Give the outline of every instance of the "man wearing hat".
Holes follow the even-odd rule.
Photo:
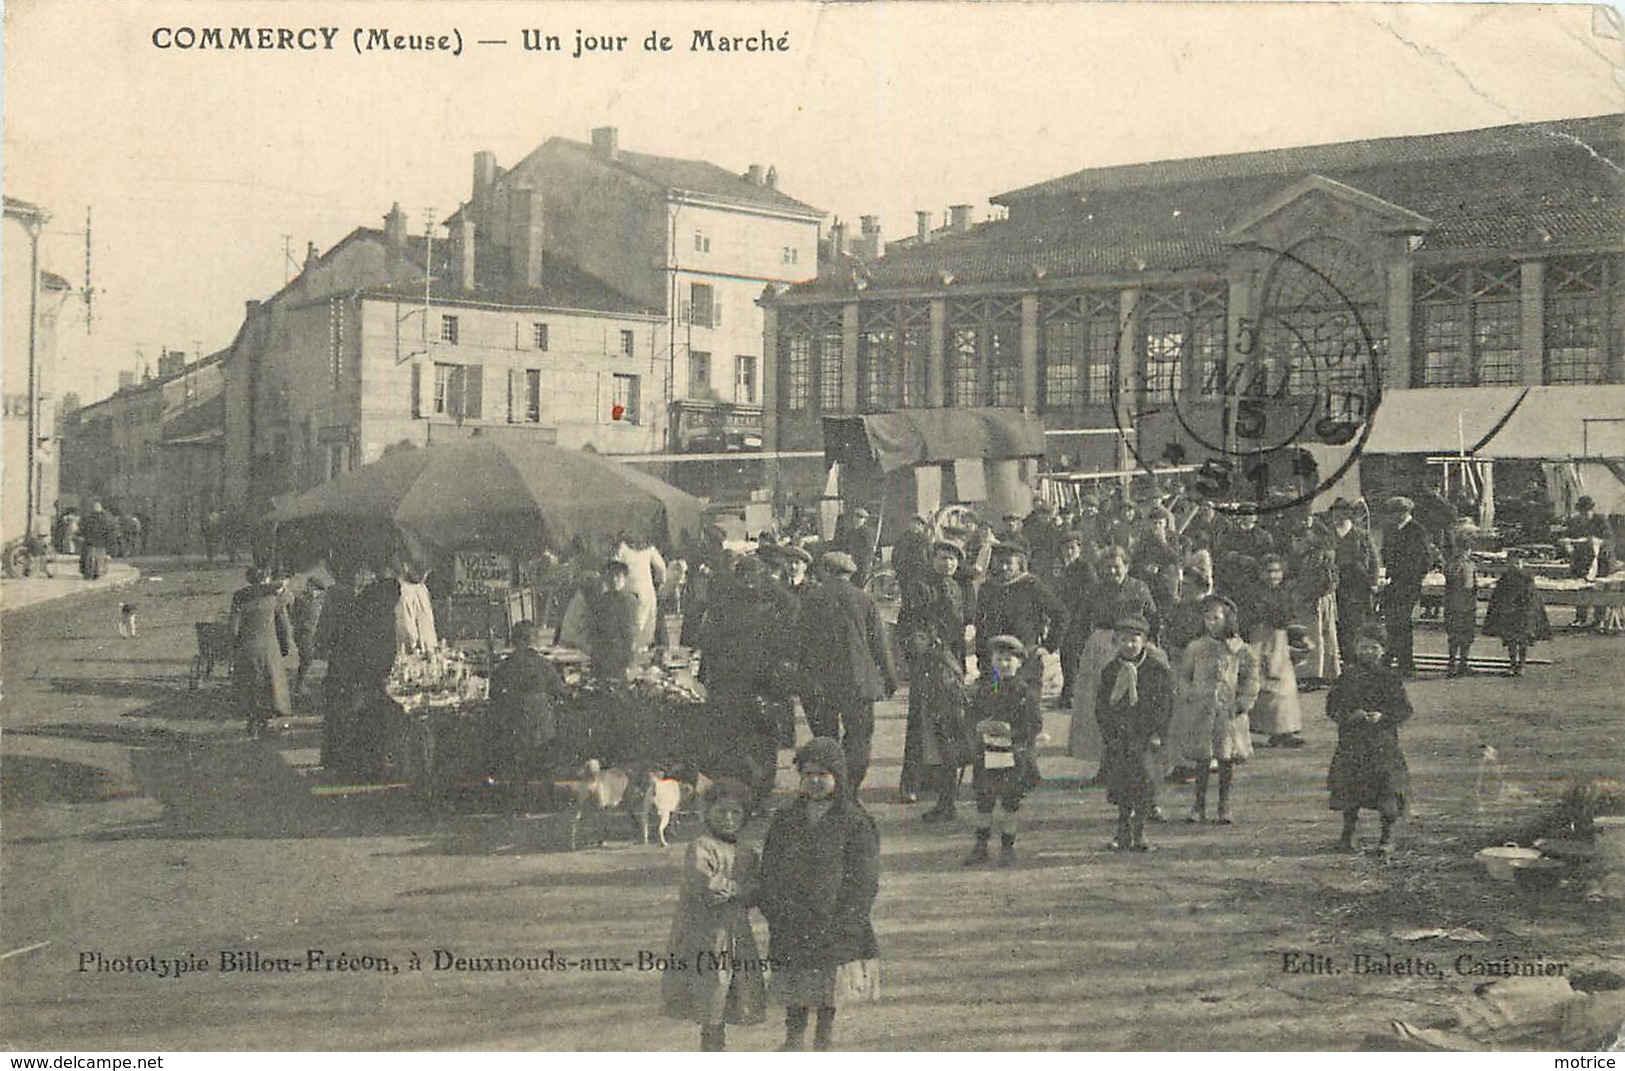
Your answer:
[[[854,581],[860,589],[866,584],[871,570],[873,557],[876,551],[876,529],[868,510],[859,506],[851,512],[850,523],[837,542],[837,547],[850,555],[857,568]]]
[[[1354,523],[1358,505],[1340,496],[1328,508],[1336,563],[1336,589],[1338,649],[1351,658],[1355,638],[1372,613],[1373,595],[1376,589],[1380,563],[1377,550],[1368,532]]]
[[[1061,564],[1055,592],[1062,605],[1068,609],[1069,620],[1060,642],[1059,649],[1063,680],[1060,702],[1063,708],[1070,708],[1077,676],[1078,660],[1088,639],[1092,623],[1089,614],[1084,610],[1092,601],[1098,588],[1097,576],[1094,565],[1085,552],[1085,537],[1082,532],[1071,530],[1063,533],[1061,541]]]
[[[1438,553],[1422,526],[1414,520],[1415,504],[1405,496],[1396,496],[1387,502],[1391,523],[1384,540],[1382,557],[1387,570],[1388,583],[1382,594],[1383,621],[1389,638],[1387,659],[1403,677],[1414,676],[1413,653],[1414,610],[1420,598],[1423,579],[1439,559]]]
[[[932,541],[929,532],[929,523],[924,516],[913,516],[907,530],[898,537],[892,549],[891,563],[903,600],[907,599],[916,582],[928,576],[931,570]]]
[[[1575,513],[1566,522],[1565,541],[1568,545],[1570,562],[1570,577],[1589,581],[1612,571],[1612,536],[1608,520],[1595,512],[1595,500],[1590,496],[1580,496],[1575,503]],[[1577,628],[1587,627],[1592,606],[1578,605],[1573,625]]]
[[[897,675],[884,621],[874,601],[853,582],[858,567],[850,554],[834,550],[825,554],[820,562],[827,580],[805,598],[796,632],[802,694],[809,726],[816,736],[840,739],[847,758],[850,791],[855,795],[867,771],[871,755],[875,700],[891,696],[897,688]]]
[[[922,760],[929,719],[937,712],[930,709],[929,688],[920,687],[944,651],[963,675],[965,656],[965,629],[968,619],[963,591],[957,577],[965,554],[960,544],[941,539],[932,545],[931,572],[915,578],[906,589],[896,628],[909,668],[908,714],[900,789],[904,803],[916,802],[922,789],[926,787]]]
[[[1043,672],[1038,649],[1056,651],[1069,623],[1069,611],[1048,587],[1027,572],[1027,550],[1023,545],[995,544],[991,561],[991,575],[979,594],[976,615],[976,651],[979,668],[991,665],[991,651],[987,643],[993,636],[1010,635],[1021,640],[1027,651],[1023,673],[1035,695],[1039,694]]]

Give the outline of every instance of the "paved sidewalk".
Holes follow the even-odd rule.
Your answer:
[[[91,581],[83,579],[79,574],[77,557],[57,556],[52,559],[52,577],[0,578],[0,614],[31,605],[74,595],[120,587],[140,580],[139,569],[122,561],[114,560],[101,578]]]

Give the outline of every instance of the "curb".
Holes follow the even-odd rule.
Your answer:
[[[38,581],[27,579],[0,582],[0,615],[25,610],[31,607],[58,602],[64,599],[122,588],[142,580],[142,573],[133,566],[120,566],[120,570],[128,568],[132,575],[87,582],[82,580],[74,581],[67,577],[59,577]],[[15,585],[37,583],[56,584],[63,581],[61,589],[37,594],[16,604]]]

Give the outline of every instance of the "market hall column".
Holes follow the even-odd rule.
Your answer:
[[[931,408],[941,408],[946,406],[946,379],[944,374],[947,332],[947,298],[935,297],[929,302],[929,332],[926,370],[925,405]]]
[[[785,400],[785,384],[781,383],[778,359],[778,312],[772,301],[774,290],[768,285],[757,303],[763,308],[763,337],[761,381],[763,385],[763,448],[770,453],[775,453],[782,448],[778,441],[778,410]],[[765,473],[769,486],[777,487],[777,459],[769,458]],[[675,368],[667,373],[675,378]],[[674,441],[668,449],[677,449]]]
[[[1219,370],[1220,382],[1215,387],[1221,404],[1230,410],[1223,421],[1224,449],[1230,457],[1238,456],[1234,408],[1239,398],[1239,392],[1231,389],[1231,385],[1253,382],[1252,367],[1259,361],[1259,338],[1262,329],[1253,306],[1258,275],[1256,271],[1233,262],[1227,274],[1226,329],[1224,360]]]
[[[1387,274],[1387,340],[1381,367],[1381,384],[1383,389],[1405,389],[1412,386],[1412,360],[1411,337],[1414,264],[1405,245],[1406,239],[1402,237],[1400,253],[1390,265]]]
[[[1522,385],[1541,385],[1544,380],[1544,305],[1545,263],[1540,260],[1526,260],[1520,264],[1520,287],[1519,292],[1521,324]]]
[[[845,413],[857,413],[859,409],[859,362],[858,358],[859,336],[859,303],[854,300],[843,304],[842,311],[842,408]]]
[[[1038,296],[1035,292],[1021,295],[1020,316],[1021,331],[1020,338],[1020,350],[1021,368],[1020,391],[1021,406],[1029,412],[1037,412],[1039,405],[1039,336]]]
[[[1127,473],[1134,463],[1125,434],[1136,436],[1135,447],[1138,447],[1137,428],[1133,427],[1133,414],[1139,405],[1143,382],[1139,367],[1139,305],[1142,292],[1141,287],[1126,287],[1119,292],[1119,327],[1115,374],[1117,386],[1114,418],[1116,426],[1124,432],[1116,440],[1116,470]],[[1126,488],[1129,476],[1119,478]]]

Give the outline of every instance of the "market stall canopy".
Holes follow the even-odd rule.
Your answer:
[[[1363,451],[1368,454],[1464,454],[1483,460],[1512,459],[1552,460],[1625,458],[1625,386],[1594,385],[1583,387],[1515,387],[1433,388],[1397,391],[1385,394],[1374,416],[1371,434]]]
[[[976,459],[986,461],[1042,456],[1045,451],[1044,426],[1036,416],[1014,409],[988,407],[976,409],[932,409],[823,419],[826,462],[852,466],[871,464],[888,473],[905,467]]]
[[[606,539],[621,531],[669,546],[698,535],[704,501],[609,458],[539,443],[477,440],[399,451],[280,504],[273,514],[279,548],[312,551],[359,541],[375,549],[389,536],[407,548],[434,551],[480,548],[532,555],[544,549],[565,550],[576,537]]]

